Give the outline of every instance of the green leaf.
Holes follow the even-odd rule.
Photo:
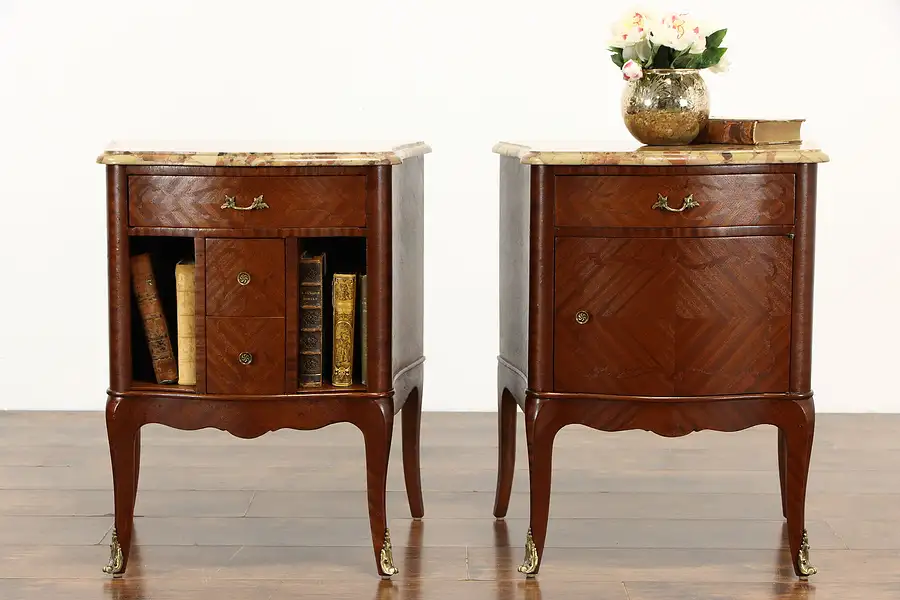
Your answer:
[[[672,68],[687,69],[691,69],[698,68],[701,58],[701,55],[685,53],[676,56],[672,63]]]
[[[644,66],[649,67],[653,65],[657,54],[661,46],[656,45],[651,42],[650,47],[651,45],[651,50],[650,55]]]
[[[722,29],[712,33],[706,37],[706,47],[715,49],[719,47],[723,41],[727,31],[727,29]]]
[[[700,56],[699,64],[696,68],[704,69],[717,64],[725,53],[728,48],[707,48]]]
[[[612,61],[617,67],[621,69],[624,65],[623,50],[622,48],[614,47],[610,47],[609,49],[611,53],[612,53],[610,57]]]
[[[659,49],[654,57],[651,68],[662,69],[672,68],[672,64],[674,56],[674,52],[673,49],[667,46],[660,46]]]

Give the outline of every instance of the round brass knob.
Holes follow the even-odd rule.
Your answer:
[[[237,280],[240,285],[244,286],[248,285],[251,279],[250,274],[246,272],[240,272],[237,276]]]
[[[575,316],[575,320],[578,324],[582,325],[588,322],[590,316],[588,312],[582,310],[577,312]]]
[[[253,358],[251,353],[247,352],[243,352],[239,354],[238,359],[240,363],[244,365],[248,365],[252,363]]]

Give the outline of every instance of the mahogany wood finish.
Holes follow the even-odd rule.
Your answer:
[[[393,190],[392,211],[389,219],[385,217],[371,226],[380,232],[379,239],[392,239],[391,246],[387,248],[369,244],[369,265],[376,265],[369,273],[390,278],[394,283],[388,287],[392,295],[375,298],[369,293],[369,315],[372,310],[372,302],[390,303],[390,310],[382,305],[380,311],[390,311],[392,328],[398,333],[393,336],[390,355],[392,359],[390,369],[396,397],[404,402],[402,416],[404,476],[412,518],[421,519],[424,515],[424,504],[421,483],[419,437],[424,369],[424,289],[422,275],[424,271],[424,158],[420,156],[406,160],[402,169],[377,167],[378,184],[372,199],[379,203],[386,202],[387,189]],[[369,334],[369,356],[379,356],[379,350],[384,341]],[[390,273],[384,273],[382,268],[391,264]]]
[[[285,366],[285,323],[283,318],[233,318],[208,316],[206,320],[207,328],[206,350],[207,354],[207,392],[213,394],[279,394],[285,392],[284,380]],[[249,364],[242,363],[240,357],[249,354]]]
[[[412,517],[424,515],[419,468],[419,449],[423,371],[423,160],[420,156],[397,165],[364,167],[275,167],[107,166],[109,263],[110,377],[106,415],[115,496],[115,532],[123,555],[113,575],[125,572],[129,557],[140,457],[140,428],[148,422],[186,430],[214,427],[246,439],[284,428],[310,430],[341,422],[353,423],[363,433],[367,468],[367,489],[372,546],[378,575],[391,576],[381,555],[386,536],[386,484],[394,415],[402,409],[403,460]],[[303,237],[366,237],[366,266],[368,277],[368,377],[366,386],[299,388],[297,371],[299,299],[298,260]],[[132,339],[131,291],[129,261],[131,239],[144,236],[192,238],[196,272],[197,385],[158,385],[133,379],[133,348],[143,339]],[[269,209],[242,211],[221,208],[225,194],[235,196],[237,206],[246,206],[262,193]],[[242,272],[250,273],[250,282],[242,286],[236,277]],[[253,355],[248,365],[238,360],[242,351]]]
[[[339,236],[340,237],[366,237],[368,231],[364,228],[345,227],[311,228],[266,228],[244,229],[204,228],[143,227],[130,227],[126,229],[130,236],[161,236],[182,237],[188,235],[197,238],[237,238],[254,236],[264,238],[298,238]]]
[[[292,391],[296,388],[299,380],[299,322],[300,316],[299,311],[291,310],[285,314],[285,391]],[[285,304],[292,307],[300,305],[299,288],[299,258],[300,248],[297,238],[287,238],[284,245],[285,279]]]
[[[202,238],[194,238],[195,274],[195,315],[206,315],[206,240]],[[196,380],[195,391],[199,393],[206,393],[206,343],[200,343],[195,346],[195,360]],[[200,340],[206,340],[206,318],[195,318],[195,339]]]
[[[207,239],[206,244],[206,261],[207,293],[206,310],[208,315],[235,317],[244,316],[269,317],[282,317],[285,313],[285,243],[281,240],[241,239]],[[249,280],[238,281],[241,274],[249,275]]]
[[[799,560],[805,529],[805,498],[815,421],[810,375],[810,359],[816,164],[688,167],[524,166],[516,157],[500,157],[501,327],[498,371],[499,449],[494,515],[502,519],[507,514],[514,470],[516,405],[525,412],[530,484],[530,529],[536,556],[526,575],[538,573],[547,535],[553,442],[557,432],[566,425],[579,424],[603,431],[642,429],[666,436],[681,436],[699,430],[736,431],[767,423],[778,428],[778,457],[783,509],[795,574],[805,575]],[[678,214],[651,209],[657,193],[668,194],[671,207],[680,208],[682,197],[692,193],[701,206]]]
[[[729,391],[733,393],[787,392],[789,388],[789,360],[791,288],[791,241],[785,236],[689,239],[566,238],[556,241],[554,384],[556,391],[587,392],[627,395],[700,396]],[[586,311],[589,320],[581,325],[575,318],[578,311]]]
[[[561,227],[573,226],[648,227],[704,227],[708,226],[793,224],[794,214],[794,194],[795,182],[793,173],[760,173],[756,174],[702,175],[623,175],[605,176],[577,175],[559,176],[557,181],[556,224]],[[647,210],[657,202],[659,194],[667,198],[669,207],[678,210],[689,195],[700,205],[684,212],[672,213],[658,209]]]
[[[366,223],[365,191],[366,177],[345,175],[294,177],[287,176],[237,177],[165,175],[136,175],[129,178],[129,224],[133,226],[193,227],[235,227],[242,228],[265,227],[364,227]],[[249,207],[255,198],[262,196],[267,208],[256,210],[222,209],[226,196],[233,197],[237,208]]]

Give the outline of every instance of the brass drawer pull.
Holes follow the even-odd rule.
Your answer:
[[[253,357],[251,353],[247,352],[243,352],[239,354],[238,359],[240,363],[244,365],[248,365],[252,363]]]
[[[269,208],[269,206],[263,199],[263,195],[254,198],[251,204],[246,207],[240,207],[236,205],[236,201],[234,196],[225,195],[225,202],[221,205],[220,209],[231,209],[241,211],[260,210]]]
[[[683,204],[681,208],[675,209],[668,206],[668,201],[667,197],[660,194],[658,194],[658,200],[652,205],[651,209],[657,209],[679,213],[692,208],[698,207],[700,206],[699,202],[695,201],[692,194],[691,194],[684,198]]]
[[[582,325],[588,322],[590,318],[589,312],[581,310],[577,312],[575,316],[575,320],[578,324]]]
[[[241,271],[237,276],[237,280],[240,285],[244,286],[248,285],[251,279],[249,272]]]

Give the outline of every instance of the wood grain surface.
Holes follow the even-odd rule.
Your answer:
[[[297,177],[242,177],[159,175],[131,175],[129,179],[129,226],[246,228],[281,227],[365,227],[365,197],[366,177],[342,175]],[[239,210],[222,208],[227,195],[233,197],[238,208],[247,208],[257,197],[261,196],[268,207],[260,210]]]
[[[505,291],[501,296],[501,314],[527,313],[528,331],[501,322],[497,385],[499,447],[494,512],[498,518],[506,515],[512,486],[517,406],[525,412],[530,498],[530,544],[522,571],[532,577],[539,571],[547,538],[554,442],[559,431],[572,423],[607,432],[640,429],[672,438],[703,430],[735,432],[763,423],[777,426],[778,482],[795,575],[802,578],[810,574],[801,551],[806,529],[805,504],[815,420],[810,378],[816,170],[805,165],[628,167],[571,165],[531,167],[529,197],[523,198],[523,176],[501,164],[501,205],[518,196],[531,210],[527,241],[521,238],[521,223],[512,217],[501,221],[501,269],[506,268],[504,287],[512,291],[528,281],[528,302]],[[515,236],[528,246],[529,271],[515,270]],[[511,351],[527,336],[527,371],[516,367]]]
[[[245,318],[207,317],[207,391],[212,394],[285,394],[285,323],[283,318]],[[251,354],[250,364],[242,364],[238,357],[243,353]]]
[[[562,227],[574,226],[611,227],[691,227],[765,225],[788,225],[793,224],[795,177],[792,173],[724,174],[692,175],[673,168],[669,174],[600,176],[584,175],[557,175],[556,180],[556,225]],[[679,210],[689,196],[700,205],[677,213],[652,208],[662,195],[671,209]]]
[[[255,239],[206,239],[206,314],[212,316],[235,317],[239,316],[262,317],[285,317],[286,276],[285,269],[285,242],[281,240]],[[249,276],[249,281],[243,285],[237,278],[242,272]]]
[[[387,541],[386,484],[394,414],[403,409],[403,457],[411,516],[418,518],[425,514],[419,468],[421,402],[423,389],[422,324],[424,160],[412,159],[403,165],[368,167],[255,167],[107,166],[110,318],[110,385],[107,402],[107,433],[115,487],[114,523],[124,548],[115,568],[123,572],[128,564],[141,456],[141,426],[155,422],[183,430],[220,429],[239,437],[252,438],[283,428],[306,430],[347,422],[361,431],[365,450],[367,507],[371,551],[379,574],[390,575],[390,560],[381,553]],[[368,272],[368,384],[336,388],[328,382],[314,389],[297,390],[298,256],[302,246],[329,245],[330,264],[352,264],[352,271]],[[132,374],[132,363],[143,365],[128,329],[128,247],[190,248],[187,238],[192,238],[197,268],[198,374],[197,386],[159,385],[147,382],[144,373]],[[354,263],[351,256],[361,248],[366,259]],[[238,360],[244,352],[251,360]]]
[[[788,392],[791,309],[791,240],[784,236],[753,236],[749,237],[688,239],[566,238],[556,241],[554,381],[556,391],[631,395],[696,396],[729,393]],[[579,311],[588,313],[588,321],[580,325],[575,318]]]
[[[374,574],[366,517],[365,469],[359,431],[346,424],[312,432],[276,431],[249,442],[216,430],[184,432],[155,425],[144,426],[140,491],[135,508],[135,530],[128,572],[121,580],[109,580],[99,570],[107,559],[112,497],[103,417],[100,413],[0,412],[0,597],[7,599],[258,599],[289,597],[416,599],[521,599],[549,598],[803,600],[895,600],[900,592],[900,439],[900,415],[819,415],[807,507],[812,560],[821,572],[804,584],[793,573],[779,499],[775,428],[761,426],[728,436],[705,431],[674,439],[631,432],[602,435],[585,428],[565,428],[558,436],[554,452],[554,494],[544,563],[537,579],[526,582],[517,571],[528,521],[527,467],[524,438],[520,438],[508,518],[498,522],[490,515],[495,481],[496,414],[424,413],[421,438],[424,496],[429,516],[421,522],[410,521],[398,445],[394,447],[387,482],[387,506],[399,574],[385,584]]]

